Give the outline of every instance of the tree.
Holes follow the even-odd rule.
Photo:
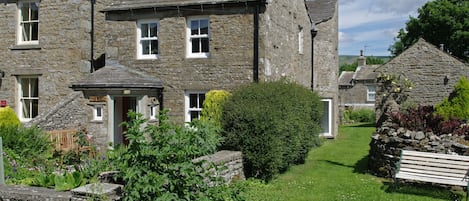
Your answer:
[[[341,73],[343,71],[355,71],[358,66],[357,60],[356,62],[355,60],[352,64],[347,63],[340,65],[339,69],[339,73]],[[380,58],[371,56],[370,57],[366,57],[366,64],[369,65],[375,65],[384,64],[384,60]]]
[[[443,44],[445,49],[458,58],[469,61],[468,53],[469,49],[469,0],[433,0],[435,1],[430,1],[418,10],[418,18],[411,17],[407,23],[405,29],[400,29],[393,45],[390,46],[389,50],[394,57],[399,54],[416,42],[419,38],[423,38],[428,42],[436,46]]]

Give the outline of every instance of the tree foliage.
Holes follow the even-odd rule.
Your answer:
[[[211,122],[217,126],[221,126],[222,107],[225,102],[231,94],[229,92],[222,90],[211,90],[205,95],[205,99],[203,103],[203,108],[201,116],[202,121],[203,120],[210,120]]]
[[[416,42],[419,38],[423,38],[428,42],[436,46],[440,46],[440,44],[444,44],[446,50],[450,52],[455,56],[461,59],[469,60],[468,54],[469,48],[469,1],[465,0],[433,0],[435,1],[430,1],[418,10],[418,18],[411,17],[407,23],[405,29],[401,29],[398,34],[393,45],[390,46],[389,50],[394,57],[399,54]]]
[[[358,62],[356,61],[352,62],[354,63],[347,63],[340,65],[339,70],[339,72],[346,71],[355,71],[358,66]],[[372,56],[368,56],[370,57],[366,57],[366,64],[369,65],[375,65],[384,64],[384,60],[380,58]]]
[[[461,77],[458,83],[454,87],[454,91],[450,94],[449,98],[446,98],[440,103],[435,106],[437,115],[440,115],[446,119],[455,118],[461,119],[465,119],[465,120],[469,119],[469,81],[465,77]]]

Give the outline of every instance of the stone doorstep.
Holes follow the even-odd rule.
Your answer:
[[[118,196],[118,197],[122,194],[123,190],[123,185],[107,183],[97,183],[93,184],[88,184],[84,186],[82,186],[72,190],[71,191],[73,197],[91,197],[108,196],[113,197]]]

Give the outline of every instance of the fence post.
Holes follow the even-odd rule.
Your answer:
[[[0,185],[1,185],[5,184],[4,177],[4,172],[3,155],[3,146],[2,139],[0,136]]]

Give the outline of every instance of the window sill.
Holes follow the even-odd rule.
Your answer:
[[[105,121],[101,120],[91,120],[90,122],[92,123],[101,124]]]
[[[17,45],[10,47],[10,50],[40,50],[42,49],[40,45]]]

